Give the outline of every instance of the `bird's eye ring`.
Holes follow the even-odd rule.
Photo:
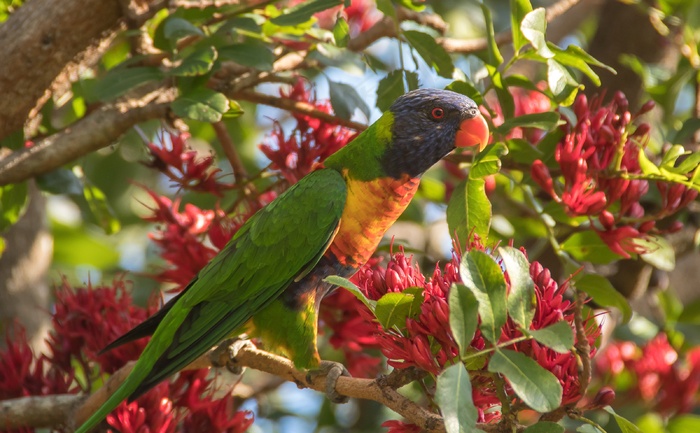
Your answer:
[[[434,119],[441,119],[444,117],[445,113],[443,109],[439,107],[435,107],[437,108],[433,108],[431,114]]]

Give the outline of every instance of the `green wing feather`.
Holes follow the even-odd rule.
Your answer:
[[[122,401],[128,397],[139,395],[192,362],[249,320],[252,316],[275,300],[300,273],[307,272],[320,260],[335,234],[346,200],[346,186],[341,174],[334,170],[326,169],[310,174],[248,220],[227,245],[199,274],[197,278],[166,313],[128,378],[112,396],[75,433],[85,433],[95,426]]]

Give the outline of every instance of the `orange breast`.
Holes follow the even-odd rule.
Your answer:
[[[329,250],[342,265],[358,267],[365,263],[373,254],[386,231],[392,225],[405,209],[414,195],[419,185],[420,179],[407,177],[400,179],[382,178],[366,182],[351,179],[347,179],[348,188],[346,205],[341,218],[339,230]]]

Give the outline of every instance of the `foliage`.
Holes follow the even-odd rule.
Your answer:
[[[117,274],[111,241],[146,222],[154,252],[149,275],[164,290],[179,292],[252,215],[354,138],[357,131],[400,95],[430,81],[478,101],[494,135],[482,153],[460,152],[426,175],[415,202],[402,218],[424,227],[431,209],[444,214],[454,246],[442,264],[431,262],[420,249],[408,256],[411,246],[390,246],[348,280],[333,276],[327,280],[343,288],[324,299],[321,318],[325,354],[341,358],[354,377],[372,377],[391,370],[418,370],[422,374],[401,392],[443,418],[447,433],[495,427],[526,432],[605,431],[677,431],[700,422],[693,416],[700,387],[700,355],[692,335],[698,325],[698,303],[682,306],[670,295],[660,295],[665,319],[655,324],[638,318],[604,273],[604,267],[639,258],[663,270],[672,270],[676,254],[665,238],[690,222],[700,186],[700,153],[689,150],[688,139],[700,124],[676,109],[678,91],[698,74],[698,31],[689,24],[682,35],[688,48],[675,74],[661,78],[639,59],[626,59],[647,81],[648,102],[632,108],[624,94],[603,89],[596,96],[584,95],[583,80],[602,85],[597,72],[607,67],[577,46],[560,47],[547,39],[547,12],[525,0],[510,0],[509,58],[502,33],[495,33],[490,2],[481,5],[485,26],[483,50],[465,54],[446,49],[442,27],[420,17],[439,17],[442,8],[411,1],[315,0],[195,8],[184,5],[157,13],[138,30],[153,43],[150,51],[134,54],[126,34],[116,39],[93,70],[77,79],[68,98],[41,126],[42,134],[53,134],[91,113],[85,108],[137,96],[154,86],[172,92],[170,125],[143,123],[109,155],[92,155],[36,179],[45,193],[69,198],[81,212],[87,227],[67,227],[55,220],[56,260],[68,274],[57,288],[48,354],[32,354],[19,327],[0,358],[0,399],[95,391],[107,377],[141,352],[143,340],[101,355],[99,349],[155,311],[159,298],[135,284],[133,295],[148,307],[133,304],[126,277],[116,277],[110,285],[72,284],[75,248],[97,252],[79,264],[92,264],[92,273]],[[245,431],[254,420],[228,392],[219,399],[212,377],[203,369],[178,374],[132,403],[124,403],[105,421],[113,431]],[[25,181],[0,188],[0,230],[6,230],[23,214],[28,194]],[[359,41],[376,28],[398,41],[399,57],[395,62],[381,48],[362,46]],[[601,348],[601,324],[612,306],[624,317],[617,333],[635,342],[616,340]],[[354,69],[376,79],[376,93],[369,97],[340,71]],[[420,431],[420,427],[397,418],[375,421],[391,433]],[[118,197],[138,195],[141,222]],[[691,13],[673,3],[661,2],[666,15]],[[256,118],[251,114],[263,103],[290,111],[264,111]],[[528,78],[516,72],[523,63],[537,65]],[[338,422],[327,409],[313,423]],[[92,241],[68,244],[79,235]],[[41,137],[27,137],[29,149]],[[97,226],[112,238],[93,233]],[[317,96],[326,85],[328,99]]]

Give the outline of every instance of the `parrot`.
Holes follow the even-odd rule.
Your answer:
[[[321,300],[336,287],[323,279],[334,274],[348,279],[372,256],[386,231],[405,210],[418,188],[422,174],[457,147],[485,147],[489,138],[489,128],[476,103],[464,95],[447,90],[417,89],[400,96],[381,117],[349,143],[327,158],[320,168],[310,173],[248,219],[227,244],[194,278],[185,289],[162,306],[159,311],[107,346],[106,350],[146,336],[152,336],[127,378],[94,414],[77,429],[75,433],[88,433],[125,399],[132,401],[162,381],[182,369],[225,339],[244,329],[249,336],[259,338],[269,350],[289,358],[298,369],[318,370],[321,363],[317,348],[317,316]]]

